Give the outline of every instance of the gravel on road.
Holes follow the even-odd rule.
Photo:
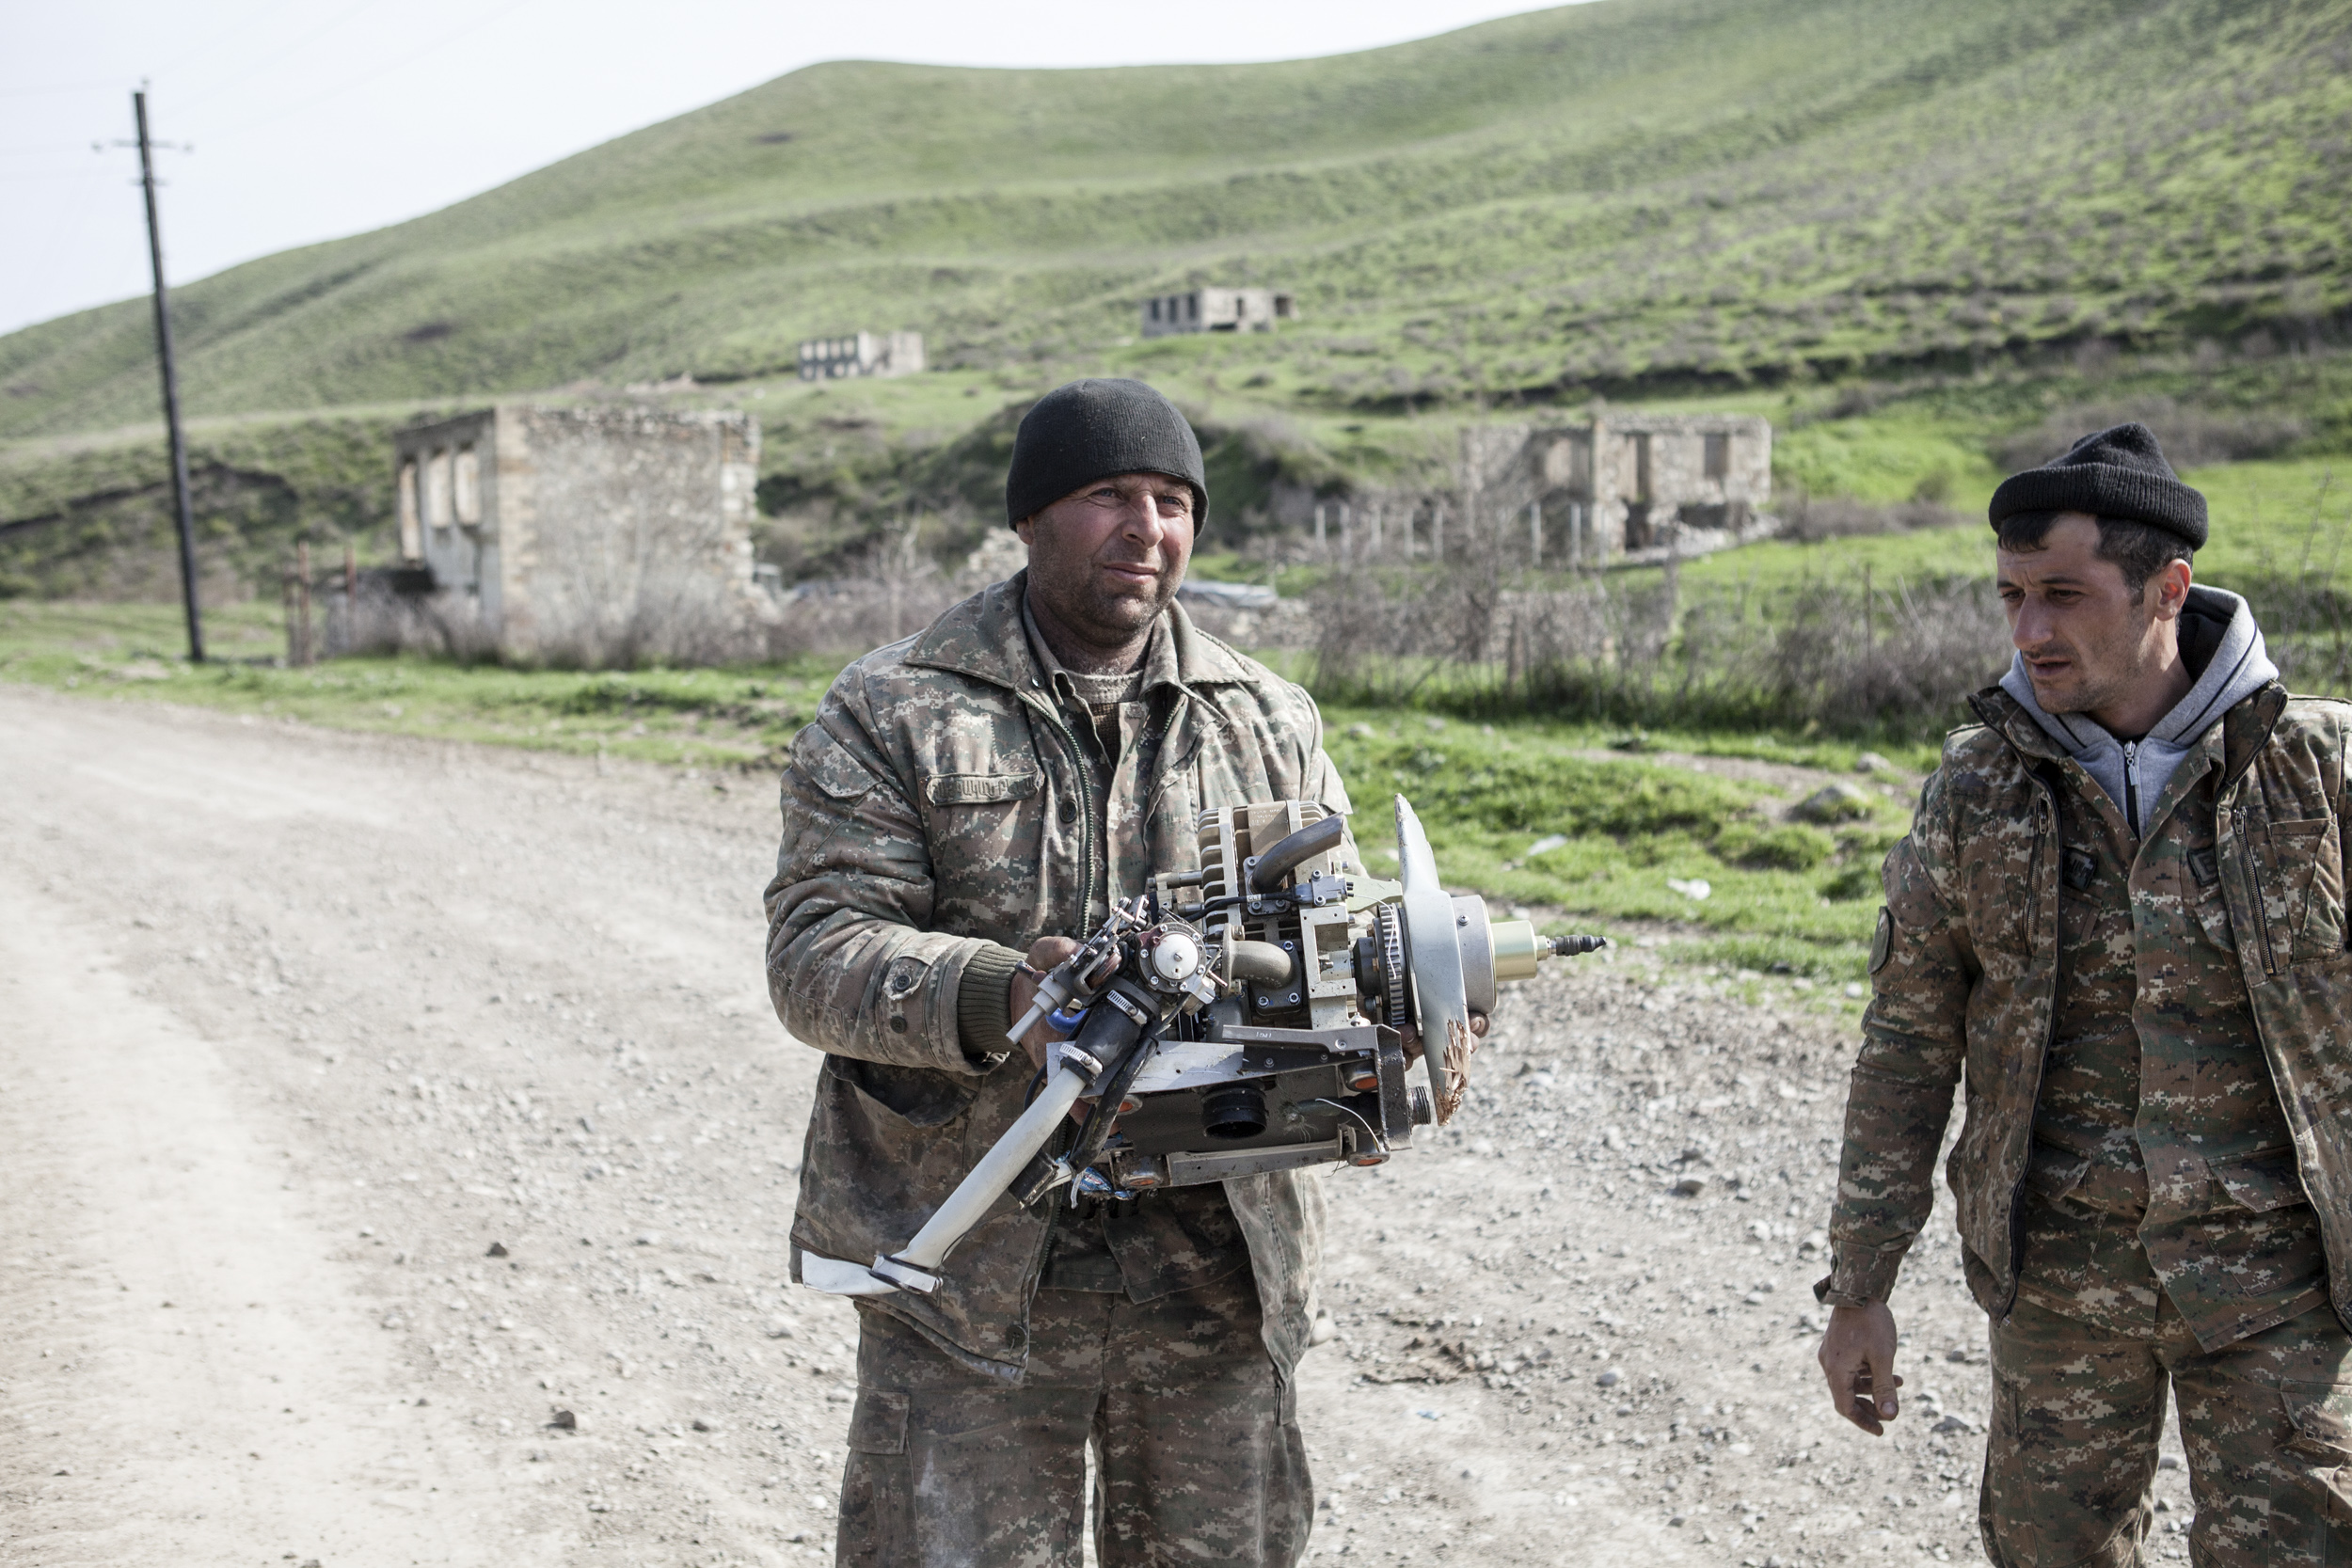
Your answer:
[[[771,781],[533,755],[0,689],[0,1080],[8,1180],[0,1188],[0,1558],[30,1564],[785,1564],[826,1560],[853,1380],[853,1308],[786,1283],[786,1247],[817,1054],[784,1035],[763,990],[758,894],[773,860]],[[1301,1405],[1319,1495],[1315,1557],[1487,1563],[1906,1563],[1971,1558],[1986,1384],[1982,1319],[1962,1291],[1947,1216],[1938,1213],[1898,1296],[1908,1408],[1877,1442],[1836,1420],[1811,1361],[1821,1313],[1813,1303],[1851,1031],[1796,994],[1680,974],[1636,947],[1552,968],[1505,1000],[1462,1116],[1383,1169],[1332,1174],[1326,1339],[1302,1369]],[[2177,1469],[2159,1481],[2161,1554],[2187,1515]]]

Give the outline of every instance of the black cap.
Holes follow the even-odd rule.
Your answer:
[[[2208,536],[2207,504],[2201,493],[2180,481],[2164,456],[2153,431],[2133,421],[2082,437],[2062,456],[2046,465],[2013,475],[1996,488],[1989,509],[1990,521],[1996,530],[2009,517],[2022,514],[2075,512],[2138,522],[2175,535],[2194,548],[2203,547]]]
[[[1155,472],[1184,480],[1193,489],[1195,529],[1205,523],[1208,508],[1204,463],[1198,438],[1186,420],[1165,396],[1142,382],[1127,379],[1090,378],[1068,383],[1047,394],[1027,411],[1017,429],[1007,483],[1008,522],[1015,524],[1095,480],[1120,473]]]

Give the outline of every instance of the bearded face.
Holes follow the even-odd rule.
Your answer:
[[[1135,649],[1181,586],[1194,539],[1194,495],[1188,482],[1158,473],[1131,473],[1096,480],[1019,523],[1018,531],[1029,548],[1028,591],[1049,630],[1076,641],[1097,657],[1110,658]]]

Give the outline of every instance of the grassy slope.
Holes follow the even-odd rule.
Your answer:
[[[1606,0],[1357,55],[1271,66],[1009,73],[853,63],[817,67],[612,143],[412,224],[254,261],[181,292],[186,388],[199,413],[456,397],[691,372],[708,379],[772,372],[801,335],[861,325],[922,326],[941,359],[995,369],[1079,357],[1157,375],[1263,377],[1265,402],[1302,408],[1452,401],[1611,381],[1970,355],[2096,333],[2156,340],[2312,321],[2346,305],[2352,8],[2340,0]],[[0,436],[90,429],[147,417],[152,395],[142,309],[132,301],[0,339]],[[1134,300],[1150,287],[1209,277],[1297,287],[1308,319],[1273,340],[1127,344]]]

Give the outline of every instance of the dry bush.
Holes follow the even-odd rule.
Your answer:
[[[1797,591],[1778,607],[1763,673],[1788,716],[1825,724],[1961,717],[1965,697],[1998,679],[2010,661],[2007,621],[1990,583],[1972,580],[1898,586],[1893,592],[1863,592],[1822,585]]]
[[[577,579],[552,584],[531,605],[534,641],[520,662],[549,668],[585,670],[725,664],[755,661],[768,653],[769,633],[756,604],[730,583],[687,567],[664,565],[646,570],[606,598]],[[484,619],[477,597],[454,589],[415,592],[415,572],[372,571],[359,573],[354,604],[330,580],[326,593],[325,651],[330,654],[419,654],[475,662],[503,657],[499,638]]]
[[[1417,701],[1474,711],[1534,711],[1659,725],[1815,725],[1841,731],[1939,728],[1964,719],[1963,698],[1998,676],[2007,662],[2006,622],[1988,585],[1973,581],[1903,584],[1885,592],[1808,582],[1760,607],[1729,594],[1679,601],[1672,581],[1631,590],[1604,578],[1550,593],[1503,590],[1475,572],[1420,573],[1403,581],[1363,574],[1329,580],[1312,601],[1319,631],[1309,680],[1319,697],[1355,705]]]
[[[2352,691],[2352,595],[2309,573],[2235,585],[2246,594],[2264,630],[2268,650],[2291,691],[2339,696]]]
[[[533,607],[537,632],[532,661],[551,667],[581,670],[710,665],[750,661],[760,655],[763,641],[745,591],[737,584],[692,566],[647,563],[610,593],[598,593],[598,585],[580,580]]]
[[[1883,534],[1949,526],[1964,520],[1958,513],[1935,500],[1918,499],[1889,505],[1841,498],[1813,498],[1799,494],[1782,509],[1781,537],[1802,543],[1813,543],[1831,538]]]
[[[323,649],[329,657],[350,655],[416,655],[453,657],[467,663],[496,657],[496,642],[481,621],[474,599],[451,591],[423,594],[404,591],[405,573],[371,569],[358,574],[356,598],[348,598],[339,584],[329,585],[324,594]]]
[[[916,634],[954,604],[1020,570],[1026,561],[1026,550],[1008,529],[983,533],[978,546],[957,572],[948,575],[920,546],[919,527],[913,525],[867,546],[850,576],[801,584],[786,596],[775,622],[765,630],[765,653],[773,659],[812,653],[854,657]]]

